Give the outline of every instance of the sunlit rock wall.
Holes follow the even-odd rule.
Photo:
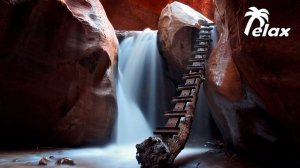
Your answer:
[[[159,19],[158,26],[159,42],[163,55],[166,59],[168,63],[168,67],[170,75],[174,80],[180,81],[182,75],[185,71],[186,66],[189,59],[192,53],[194,38],[198,31],[200,25],[199,20],[211,23],[213,22],[207,18],[207,17],[184,4],[179,2],[174,2],[167,5],[162,11]]]
[[[158,20],[162,9],[169,3],[175,2],[172,0],[115,0],[101,0],[101,4],[102,3],[107,13],[108,17],[112,23],[115,29],[120,30],[142,30],[148,27],[152,29],[158,29]],[[213,19],[214,13],[213,0],[178,0],[178,1],[188,5],[207,16],[208,18]]]
[[[108,140],[116,113],[116,104],[114,92],[113,69],[115,62],[117,50],[117,41],[113,27],[108,20],[101,4],[96,0],[75,1],[63,0],[59,1],[49,0],[38,1],[31,0],[27,1],[0,1],[0,130],[0,146],[4,147],[24,145],[61,145],[76,145],[102,143]]]

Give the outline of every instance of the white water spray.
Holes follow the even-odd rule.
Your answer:
[[[159,54],[157,44],[157,31],[152,31],[147,29],[135,36],[126,38],[121,43],[119,49],[118,75],[117,88],[118,115],[117,126],[117,144],[129,144],[140,143],[145,139],[152,135],[152,130],[149,125],[155,123],[156,114],[157,98],[158,87],[163,87],[163,84],[159,84],[158,82],[163,82],[162,63],[161,57]],[[146,115],[147,121],[145,118],[141,110],[141,106],[146,112],[152,112]]]
[[[136,168],[140,167],[137,162],[135,157],[136,151],[134,145],[141,142],[152,134],[148,123],[155,121],[155,112],[162,112],[153,110],[153,113],[149,113],[150,118],[145,119],[136,100],[138,99],[137,93],[143,91],[147,100],[146,104],[150,104],[150,107],[154,107],[157,102],[165,99],[160,96],[156,95],[156,93],[162,94],[165,89],[162,84],[163,80],[161,57],[158,53],[156,42],[156,31],[145,30],[136,37],[126,38],[120,45],[118,81],[116,86],[117,88],[117,98],[119,111],[118,122],[117,144],[112,144],[106,147],[100,148],[74,149],[58,150],[54,149],[45,151],[41,150],[31,153],[26,152],[14,153],[5,152],[0,153],[0,167],[22,166],[35,167],[39,161],[43,156],[55,156],[56,158],[69,157],[75,160],[82,167],[97,168],[101,167],[110,168]],[[189,163],[190,158],[201,155],[209,150],[209,148],[185,148],[177,157],[180,161],[185,160]],[[50,162],[48,166],[56,167],[55,162]],[[18,162],[11,162],[17,158]]]

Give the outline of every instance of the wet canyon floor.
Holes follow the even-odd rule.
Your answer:
[[[113,145],[103,148],[90,148],[68,149],[39,149],[23,151],[0,151],[0,168],[35,168],[44,167],[50,168],[54,167],[69,168],[138,168],[139,166],[135,158],[135,154],[136,150],[134,146],[122,146]],[[237,157],[238,156],[227,156],[222,149],[207,147],[204,143],[202,147],[193,148],[189,147],[185,148],[175,160],[174,167],[183,168],[244,168],[260,167]],[[75,165],[59,165],[55,162],[62,158],[68,158],[74,161]],[[39,165],[39,161],[44,157],[49,159],[46,165]]]

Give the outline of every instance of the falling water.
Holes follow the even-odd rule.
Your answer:
[[[162,112],[154,108],[157,103],[165,99],[163,96],[167,89],[174,90],[174,88],[165,88],[164,85],[165,80],[164,75],[161,57],[158,52],[156,41],[157,41],[157,31],[146,30],[133,37],[126,38],[120,45],[118,75],[118,80],[116,85],[118,106],[118,112],[119,114],[117,124],[117,144],[112,144],[106,147],[100,148],[75,149],[57,150],[41,150],[31,153],[26,152],[0,153],[0,167],[20,166],[36,167],[42,156],[55,156],[55,158],[62,158],[67,156],[75,160],[80,165],[92,168],[101,167],[114,168],[118,167],[127,168],[136,168],[140,167],[135,158],[136,151],[134,144],[139,143],[147,137],[152,135],[150,125],[153,125],[156,113]],[[209,150],[209,148],[186,148],[177,156],[178,160],[193,164],[195,164],[189,160],[194,157],[201,155]],[[148,113],[146,120],[143,114],[141,108],[146,109],[153,113]],[[140,103],[141,95],[144,95],[144,103]],[[55,168],[55,162],[47,165]],[[202,101],[203,96],[199,96],[200,101]],[[198,122],[202,124],[203,120]],[[206,129],[205,125],[202,129]],[[191,133],[199,131],[195,130]],[[201,119],[201,116],[197,118]]]
[[[209,26],[212,28],[211,33],[211,40],[212,38],[211,47],[212,49],[216,47],[217,42],[218,38],[217,35],[218,37],[217,30],[216,26]]]
[[[154,125],[156,116],[157,97],[158,87],[163,87],[162,62],[161,57],[159,54],[157,46],[157,31],[154,31],[147,29],[142,32],[138,33],[138,35],[124,39],[121,43],[119,49],[118,75],[117,86],[118,117],[117,124],[117,144],[129,144],[138,143],[152,135],[152,129],[149,124]],[[148,113],[146,113],[147,120],[142,112],[141,108]]]

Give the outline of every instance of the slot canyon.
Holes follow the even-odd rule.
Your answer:
[[[290,0],[283,1],[253,0],[83,0],[0,0],[0,167],[9,168],[65,167],[84,168],[127,168],[142,167],[219,168],[300,167],[299,155],[300,145],[300,80],[300,56],[300,24],[297,19],[300,14],[300,3]],[[265,35],[255,38],[255,26],[260,28]],[[252,18],[253,23],[248,35],[244,32]],[[271,35],[278,30],[285,30],[285,36],[279,32],[277,37]],[[265,25],[269,25],[269,32],[264,32]]]

